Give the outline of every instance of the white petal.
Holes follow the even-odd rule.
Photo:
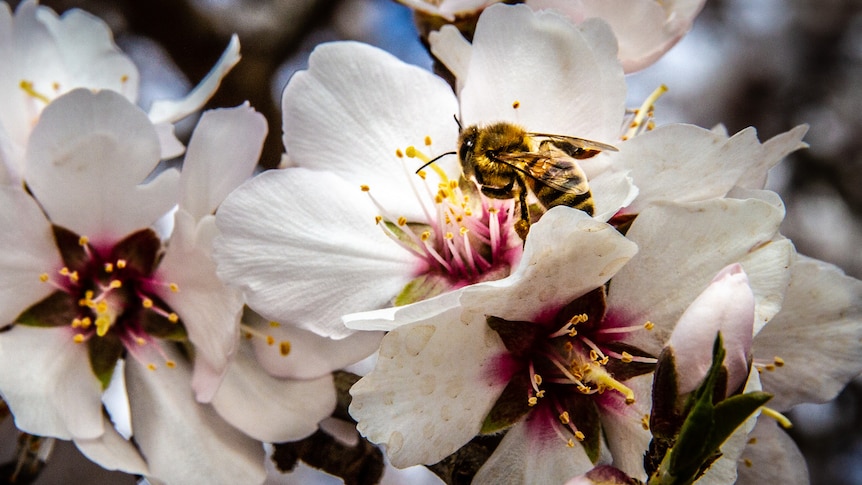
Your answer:
[[[492,455],[478,471],[473,482],[479,484],[557,484],[564,483],[570,478],[587,472],[594,466],[580,445],[576,443],[574,448],[567,447],[565,442],[552,429],[529,421],[516,424],[509,430]]]
[[[342,338],[352,333],[340,321],[341,315],[384,307],[420,270],[421,261],[389,239],[375,223],[378,211],[358,186],[348,183],[329,173],[290,168],[265,172],[242,185],[227,198],[218,210],[217,223],[223,235],[215,244],[219,275],[229,284],[241,287],[249,305],[268,319],[296,325],[334,338]],[[326,187],[325,192],[317,192],[315,186]]]
[[[102,436],[92,439],[75,439],[75,445],[86,457],[103,467],[110,470],[119,470],[127,473],[139,475],[148,475],[149,471],[146,463],[134,444],[122,437],[112,426],[105,418],[104,427],[105,431]]]
[[[212,241],[217,232],[214,216],[207,216],[196,224],[191,215],[180,209],[175,216],[175,227],[164,258],[157,272],[157,276],[160,280],[177,284],[180,291],[174,292],[165,287],[159,294],[180,317],[196,350],[198,359],[203,359],[204,363],[195,366],[194,387],[200,401],[205,402],[211,398],[219,383],[219,378],[226,370],[229,357],[236,348],[239,335],[239,325],[243,304],[241,294],[236,289],[225,286],[217,277],[215,264],[211,257]]]
[[[769,406],[783,411],[801,402],[824,402],[833,398],[854,377],[862,370],[862,282],[844,275],[842,271],[833,265],[801,256],[791,269],[791,279],[781,311],[764,327],[754,340],[754,354],[757,362],[770,363],[776,355],[784,359],[784,365],[772,372],[766,371],[761,374],[764,390],[776,394]]]
[[[170,483],[207,484],[247,484],[264,483],[265,477],[263,448],[260,443],[247,437],[221,419],[212,407],[195,402],[190,384],[191,373],[182,356],[169,347],[165,347],[166,356],[176,361],[177,365],[174,369],[163,367],[153,371],[134,360],[128,360],[126,367],[126,380],[130,394],[130,402],[135,438],[154,478]]]
[[[590,291],[601,286],[617,273],[637,252],[637,246],[608,225],[594,220],[581,211],[560,205],[551,209],[531,228],[522,257],[516,270],[507,278],[465,288],[461,301],[463,305],[483,314],[493,308],[494,315],[511,321],[532,321],[540,315],[560,308]]]
[[[745,259],[761,253],[757,250],[770,245],[783,216],[783,211],[762,200],[714,199],[706,202],[652,206],[642,211],[627,233],[627,237],[638,244],[641,252],[615,276],[610,288],[608,302],[609,318],[618,320],[624,325],[635,325],[651,321],[656,325],[652,331],[631,333],[632,344],[657,355],[684,310],[722,268],[734,262],[742,262],[758,298],[758,289],[754,283],[756,276],[745,264]],[[787,257],[786,251],[769,252],[773,258]],[[774,284],[763,284],[765,288],[775,288]]]
[[[260,332],[272,335],[274,343],[270,346],[266,339],[257,338],[253,340],[252,344],[262,367],[273,376],[296,379],[315,379],[360,361],[376,351],[382,337],[382,332],[359,332],[338,340],[320,336],[315,333],[297,328],[291,325],[281,325],[273,329],[266,322],[257,328]],[[281,347],[286,342],[290,351],[285,355]]]
[[[432,31],[428,37],[431,52],[455,77],[458,84],[458,88],[455,92],[460,92],[463,84],[468,76],[472,47],[471,43],[465,39],[457,28],[453,25],[446,24],[438,31]]]
[[[153,102],[148,117],[155,123],[178,121],[201,108],[210,98],[218,88],[223,78],[240,60],[240,46],[238,37],[233,35],[227,47],[217,62],[205,77],[186,97],[179,100],[161,100]]]
[[[64,264],[56,247],[52,230],[49,223],[34,199],[17,187],[0,187],[0,245],[3,249],[0,253],[0,328],[10,324],[20,313],[50,294],[57,289],[49,284],[41,282],[40,275],[44,273],[54,276]]]
[[[281,442],[298,440],[309,436],[318,429],[317,423],[332,413],[336,404],[336,395],[332,377],[328,374],[314,380],[296,380],[274,378],[264,371],[257,362],[250,345],[243,344],[229,367],[223,383],[212,401],[212,405],[225,420],[255,439],[265,442]]]
[[[808,130],[808,125],[799,125],[788,131],[771,138],[755,149],[752,154],[750,163],[746,172],[741,175],[738,185],[745,188],[762,189],[765,185],[768,170],[779,163],[783,158],[794,151],[808,147],[807,143],[801,141]]]
[[[352,387],[350,413],[358,422],[357,429],[372,442],[384,444],[388,456],[394,466],[401,468],[412,465],[435,463],[457,450],[478,433],[485,417],[506,385],[505,380],[494,377],[495,358],[506,351],[498,335],[487,326],[484,315],[462,315],[458,307],[428,319],[395,329],[384,337],[375,369]]]
[[[333,172],[357,187],[366,184],[385,209],[414,221],[423,214],[411,185],[421,182],[414,172],[424,163],[418,159],[400,158],[395,153],[412,145],[432,157],[456,149],[458,126],[453,118],[458,112],[457,102],[450,88],[443,80],[423,69],[404,63],[380,49],[353,42],[337,42],[319,45],[309,57],[309,70],[294,74],[283,93],[282,102],[284,114],[284,144],[292,162],[299,166]],[[458,174],[456,157],[446,157],[439,162],[449,174]],[[313,185],[315,192],[326,193],[332,191],[326,184],[317,183]],[[424,145],[427,136],[432,143],[430,147]]]
[[[169,123],[165,122],[164,123],[154,124],[160,141],[161,151],[160,157],[162,160],[166,160],[178,157],[184,153],[186,148],[177,138],[175,134],[175,126]]]
[[[18,325],[0,335],[0,392],[13,413],[17,428],[32,434],[66,439],[79,438],[91,439],[101,436],[104,431],[100,399],[102,391],[100,382],[92,372],[85,344],[76,344],[72,341],[73,333],[70,327],[52,328],[37,328]]]
[[[608,221],[623,208],[631,204],[638,197],[639,189],[633,184],[633,180],[628,173],[615,170],[609,170],[589,180],[589,184],[595,206],[594,213],[594,219],[601,221]]]
[[[217,206],[223,201],[227,194],[251,176],[260,155],[264,138],[267,132],[266,119],[247,104],[235,108],[206,111],[201,117],[189,143],[188,150],[183,164],[181,182],[180,207],[188,212],[197,220],[214,212]]]
[[[781,429],[774,420],[762,416],[749,436],[755,440],[750,441],[745,448],[738,470],[738,478],[737,483],[741,485],[755,485],[767,483],[779,483],[789,485],[807,485],[810,480],[805,458],[788,433]]]
[[[347,327],[353,329],[371,331],[377,330],[384,331],[390,331],[403,324],[427,318],[431,316],[459,305],[460,295],[457,291],[450,291],[429,299],[416,302],[405,306],[391,307],[373,311],[356,313],[345,315],[342,319]]]
[[[606,25],[589,24],[579,29],[563,18],[551,12],[534,12],[524,6],[509,6],[495,5],[487,9],[479,19],[474,37],[468,77],[461,93],[461,119],[465,125],[503,121],[518,123],[533,132],[575,136],[603,142],[614,142],[618,137],[625,108],[625,82],[622,69],[615,57],[616,49],[614,36]],[[517,100],[519,108],[512,107]]]
[[[91,92],[87,90],[76,90],[57,99],[46,108],[30,139],[26,178],[28,185],[53,222],[96,241],[115,240],[137,229],[149,226],[176,203],[177,174],[172,170],[164,172],[145,185],[139,185],[148,177],[159,160],[160,146],[156,131],[143,112],[116,93],[109,91]]]
[[[651,434],[643,428],[642,418],[650,413],[653,373],[635,377],[624,382],[635,394],[636,402],[630,405],[621,404],[616,407],[606,406],[600,409],[603,432],[613,459],[613,466],[621,470],[630,476],[642,480],[646,480],[646,476],[643,470],[643,458],[648,449],[651,438]],[[624,399],[617,399],[611,403],[623,403]]]

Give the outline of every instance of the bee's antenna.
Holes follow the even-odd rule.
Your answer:
[[[464,130],[461,123],[457,116],[453,114],[453,117],[459,129],[459,133]]]
[[[415,173],[419,172],[430,165],[434,163],[438,160],[445,156],[450,155],[456,155],[456,152],[452,151],[450,151],[439,155],[421,166],[419,169],[417,169]]]

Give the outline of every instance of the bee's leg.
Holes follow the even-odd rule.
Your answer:
[[[518,201],[520,213],[520,219],[514,224],[514,228],[519,237],[525,242],[530,228],[530,222],[529,207],[527,203],[527,192],[525,182],[520,176],[518,180],[519,189],[518,194]]]

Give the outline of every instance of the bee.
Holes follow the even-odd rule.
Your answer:
[[[594,205],[587,178],[577,161],[593,157],[603,150],[618,151],[614,146],[571,136],[555,135],[528,132],[521,127],[507,122],[498,122],[485,126],[471,125],[461,130],[458,145],[458,153],[463,175],[467,179],[475,179],[482,193],[491,198],[504,199],[517,199],[519,207],[519,219],[515,224],[515,230],[522,240],[526,240],[531,221],[527,195],[531,192],[545,210],[560,205],[572,207],[593,215]]]

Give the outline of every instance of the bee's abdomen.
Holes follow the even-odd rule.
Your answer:
[[[564,192],[542,184],[536,184],[538,185],[534,191],[534,193],[541,204],[547,209],[561,205],[571,207],[583,211],[592,217],[595,208],[592,196],[590,191],[580,194]]]

